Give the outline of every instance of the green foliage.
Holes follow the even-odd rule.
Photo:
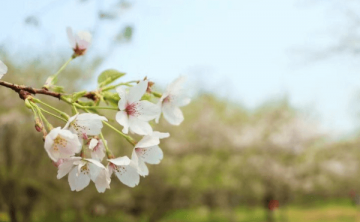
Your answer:
[[[109,84],[115,81],[125,75],[126,74],[113,69],[109,69],[104,71],[99,75],[98,80],[99,88],[100,88]]]
[[[104,101],[114,106],[115,107],[119,106],[118,105],[118,103],[120,99],[119,95],[117,93],[106,91],[107,92],[102,92],[102,94]]]

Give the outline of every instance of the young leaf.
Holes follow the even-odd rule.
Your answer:
[[[72,101],[75,102],[80,98],[88,92],[86,91],[79,91],[81,92],[77,92],[72,95]]]
[[[109,103],[113,106],[117,107],[118,105],[118,103],[120,99],[119,95],[117,93],[107,92],[103,92],[103,94],[102,94],[105,101],[105,102]]]
[[[64,87],[63,86],[53,85],[50,87],[54,92],[60,93],[64,93],[65,91],[64,92]]]
[[[113,69],[109,69],[104,71],[99,75],[98,80],[99,87],[102,87],[109,84],[113,82],[119,78],[125,75],[126,74]]]

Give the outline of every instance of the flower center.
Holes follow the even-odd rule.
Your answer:
[[[129,116],[133,116],[137,115],[138,112],[136,108],[137,108],[136,103],[132,103],[127,105],[125,110],[126,112]]]
[[[84,174],[89,174],[90,169],[88,167],[86,163],[85,165],[81,167],[80,172]]]
[[[79,46],[76,42],[76,46],[77,47],[73,48],[74,53],[79,56],[83,55],[83,53],[84,55],[86,51],[86,47],[85,49],[79,47]]]
[[[171,102],[171,98],[172,99],[170,95],[166,97],[165,97],[163,101],[163,103],[166,103]]]
[[[118,166],[112,163],[110,163],[110,166],[115,172],[120,174],[121,176],[125,171],[126,173],[125,167],[121,166]]]
[[[135,148],[135,150],[137,154],[137,155],[142,156],[146,155],[147,151],[147,149],[141,148]]]
[[[67,143],[67,140],[63,138],[59,135],[54,139],[54,150],[58,151],[60,146],[62,147],[66,147]]]

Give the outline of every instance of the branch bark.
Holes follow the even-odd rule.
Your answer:
[[[63,94],[59,93],[47,90],[48,89],[41,89],[33,88],[29,86],[19,85],[3,81],[0,80],[0,85],[11,89],[18,93],[20,98],[24,100],[31,94],[35,95],[37,94],[41,94],[57,98],[60,100],[62,95]],[[96,96],[94,92],[87,92],[83,97],[93,100],[96,100]]]

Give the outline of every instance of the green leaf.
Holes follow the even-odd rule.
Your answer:
[[[109,84],[113,82],[119,78],[125,75],[126,74],[113,69],[109,69],[104,71],[99,75],[98,80],[99,87],[102,87]]]
[[[53,85],[50,87],[54,92],[60,93],[64,93],[65,91],[64,92],[64,87],[63,86]]]
[[[80,98],[88,92],[86,91],[79,91],[81,92],[77,92],[72,95],[72,101],[75,102]]]
[[[142,96],[141,100],[146,100],[150,101],[151,99],[151,95],[147,93],[146,93]]]
[[[118,103],[120,99],[119,95],[117,93],[107,92],[103,92],[102,94],[105,101],[106,102],[110,104],[115,107],[119,106],[118,105]]]

